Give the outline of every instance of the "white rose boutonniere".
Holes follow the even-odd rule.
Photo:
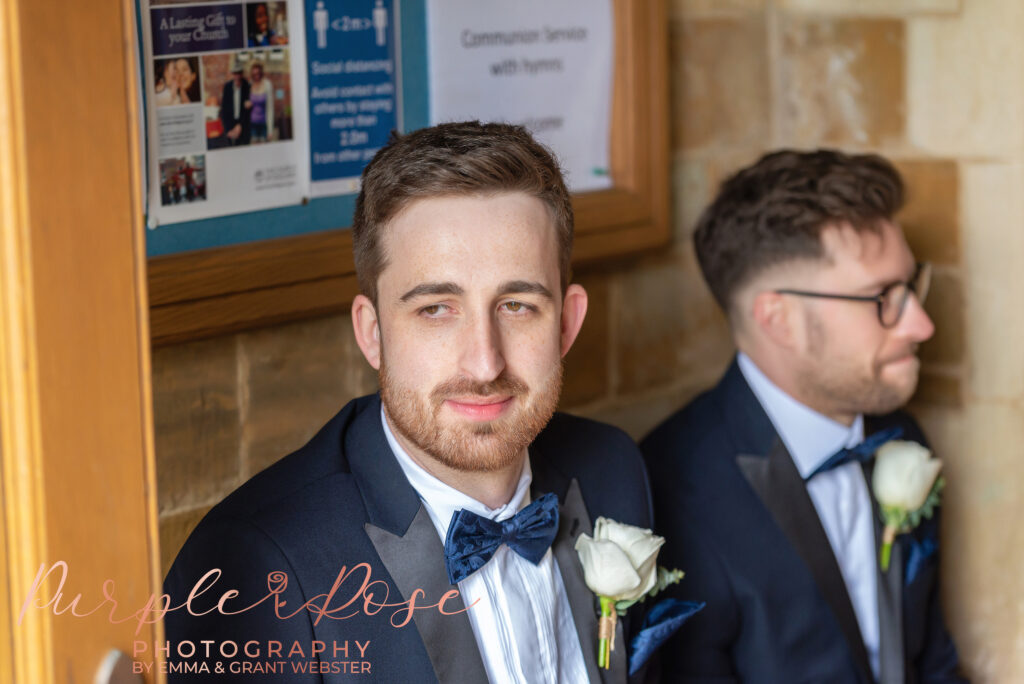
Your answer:
[[[595,523],[594,538],[584,534],[577,539],[575,546],[583,568],[587,586],[598,596],[601,610],[598,665],[606,669],[610,668],[610,653],[614,648],[614,637],[617,615],[624,614],[630,606],[658,593],[666,587],[682,579],[683,573],[678,570],[669,570],[657,566],[657,555],[665,540],[649,530],[599,517]]]
[[[892,544],[897,534],[909,532],[919,525],[922,519],[931,517],[945,483],[939,475],[942,465],[941,459],[931,458],[931,452],[925,447],[913,441],[889,441],[878,450],[872,478],[872,488],[880,505],[885,526],[881,556],[882,571],[888,571]]]

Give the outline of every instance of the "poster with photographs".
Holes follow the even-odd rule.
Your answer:
[[[271,2],[183,2],[179,0],[148,0],[143,16],[148,138],[149,218],[151,227],[300,203],[309,196],[309,158],[306,69],[292,66],[306,64],[302,1],[294,0]]]

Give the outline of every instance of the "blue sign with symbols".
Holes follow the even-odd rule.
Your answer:
[[[337,194],[358,191],[358,178],[364,166],[387,141],[391,131],[397,127],[397,81],[395,0],[307,0],[305,4],[308,64],[311,173],[314,195]]]

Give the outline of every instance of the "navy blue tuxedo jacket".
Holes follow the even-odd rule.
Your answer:
[[[829,543],[803,481],[769,419],[734,361],[718,385],[669,418],[641,443],[651,477],[659,532],[667,538],[662,562],[687,572],[678,589],[680,597],[708,602],[706,608],[684,625],[661,656],[667,681],[863,684],[874,680],[850,599]],[[889,572],[879,576],[881,682],[959,682],[957,652],[945,628],[938,594],[938,517],[923,522],[912,534],[897,536]],[[903,438],[925,443],[923,435],[909,415],[899,412],[882,417],[866,418],[865,434],[898,425],[904,428]],[[876,539],[882,539],[876,501]]]
[[[212,641],[208,666],[212,673],[218,661],[226,668],[217,680],[236,674],[240,680],[285,681],[486,682],[485,670],[466,614],[443,615],[436,609],[417,609],[408,625],[395,627],[407,615],[396,607],[378,608],[376,604],[408,601],[421,588],[420,607],[437,603],[453,586],[447,581],[441,540],[389,447],[382,428],[379,397],[374,395],[351,401],[308,444],[252,478],[208,513],[180,551],[164,583],[174,607],[182,603],[202,575],[214,567],[223,573],[213,588],[193,601],[193,612],[209,611],[226,589],[240,592],[225,604],[226,612],[248,606],[268,594],[268,572],[286,573],[288,588],[275,598],[287,601],[280,614],[298,612],[293,618],[279,618],[269,600],[239,615],[222,615],[218,610],[198,618],[179,608],[164,618],[172,656],[184,668],[197,665],[206,656],[202,640]],[[628,620],[621,620],[611,671],[597,670],[597,601],[586,587],[573,545],[580,533],[592,533],[592,523],[599,515],[643,527],[651,527],[651,498],[642,459],[634,443],[620,430],[588,420],[557,413],[530,447],[534,497],[553,491],[560,499],[560,525],[553,549],[566,589],[591,681],[626,682],[625,634],[629,634]],[[375,596],[368,610],[362,597],[347,608],[319,619],[302,605],[311,600],[322,607],[340,572],[368,563],[375,584],[361,594]],[[343,582],[326,607],[334,610],[359,593],[364,571]],[[241,669],[285,660],[286,676],[246,675]],[[250,656],[224,657],[221,644],[233,641],[241,650],[248,641]],[[180,642],[197,643],[200,657],[175,658]],[[307,665],[314,660],[315,675],[300,679],[291,667]],[[369,662],[369,669],[349,675],[345,661]],[[448,612],[464,609],[461,596],[444,604]],[[270,656],[271,642],[281,642],[281,652]],[[323,643],[325,652],[314,655],[315,642]],[[178,671],[171,680],[187,679]]]

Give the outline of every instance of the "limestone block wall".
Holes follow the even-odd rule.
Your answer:
[[[881,152],[895,161],[907,178],[910,199],[901,219],[917,257],[935,263],[935,277],[927,308],[938,326],[935,338],[922,347],[923,379],[912,406],[946,465],[943,572],[946,614],[969,672],[976,682],[1024,682],[1024,438],[1024,82],[1024,4],[1016,0],[670,0],[674,237],[672,245],[648,255],[581,271],[576,276],[592,296],[587,322],[567,361],[563,408],[618,424],[637,438],[718,377],[732,355],[727,329],[702,282],[689,244],[696,216],[724,176],[772,148],[829,146]],[[304,442],[348,399],[376,390],[376,377],[357,352],[347,314],[157,350],[153,359],[162,554],[166,568],[201,515],[246,478]]]

